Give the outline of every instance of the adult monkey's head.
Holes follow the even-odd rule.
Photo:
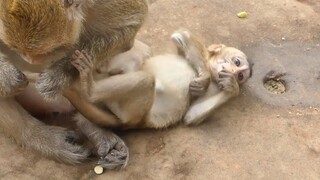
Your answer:
[[[58,58],[64,55],[67,49],[71,47],[76,43],[80,36],[83,16],[82,15],[82,3],[88,0],[0,0],[0,37],[4,43],[21,55],[23,59],[32,64],[38,64]]]

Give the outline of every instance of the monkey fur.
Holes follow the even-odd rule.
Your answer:
[[[75,118],[81,120],[88,118],[91,121],[101,126],[111,127],[132,128],[163,128],[182,120],[187,124],[198,124],[208,117],[212,112],[215,109],[226,102],[231,98],[237,96],[239,92],[239,85],[245,82],[250,77],[250,70],[246,55],[238,49],[232,48],[221,44],[217,44],[212,45],[207,48],[193,35],[188,30],[181,30],[171,35],[172,39],[178,50],[178,54],[158,55],[145,60],[140,71],[117,75],[98,81],[92,85],[93,90],[85,83],[91,75],[90,65],[91,59],[87,53],[83,51],[76,51],[74,55],[73,65],[79,70],[82,87],[81,89],[82,97],[76,104],[72,104],[81,112]],[[102,110],[83,102],[83,101],[92,102],[102,108],[106,106],[119,118],[118,122],[109,122],[107,118],[103,118]]]
[[[188,31],[184,30],[173,34],[172,39],[178,50],[178,54],[171,54],[159,55],[151,57],[151,52],[149,47],[138,41],[135,42],[134,46],[130,51],[117,55],[105,69],[111,77],[98,79],[92,76],[93,65],[90,56],[84,51],[74,51],[72,63],[80,72],[80,88],[66,90],[66,96],[79,111],[74,117],[80,129],[96,146],[98,155],[103,159],[98,163],[107,168],[114,168],[110,162],[125,165],[129,158],[126,147],[121,140],[111,141],[120,144],[120,149],[117,144],[111,151],[106,149],[104,138],[113,136],[103,136],[101,126],[119,128],[164,128],[181,121],[188,125],[197,124],[206,119],[217,107],[239,94],[239,84],[243,84],[250,77],[250,70],[246,55],[237,49],[218,44],[211,45],[207,48]],[[111,122],[103,116],[107,108],[115,114],[115,121]],[[125,60],[130,60],[125,66],[121,63]],[[80,94],[75,96],[73,90]],[[205,84],[208,82],[209,77],[209,85]]]
[[[65,0],[53,0],[49,1],[43,0],[28,1],[20,0],[2,0],[0,3],[0,38],[6,45],[20,54],[23,59],[32,64],[42,64],[45,66],[35,86],[45,99],[50,100],[54,100],[59,95],[77,79],[78,73],[76,69],[70,63],[72,53],[76,49],[85,49],[94,59],[94,63],[95,67],[99,67],[103,64],[108,62],[112,57],[119,53],[129,50],[132,46],[134,42],[134,37],[144,21],[148,10],[147,2],[144,0],[77,0],[73,1]],[[3,87],[6,89],[16,89],[9,87]]]
[[[0,128],[18,142],[34,149],[43,154],[68,163],[78,163],[87,159],[90,154],[88,149],[74,142],[78,137],[74,132],[63,128],[46,125],[29,114],[13,97],[27,88],[37,96],[39,92],[43,98],[41,102],[49,100],[59,100],[59,95],[69,87],[73,87],[79,76],[79,72],[71,63],[72,55],[75,49],[84,49],[93,59],[95,72],[105,73],[98,68],[102,65],[106,66],[112,57],[131,48],[137,32],[146,18],[148,8],[146,0],[72,0],[35,0],[31,1],[19,0],[0,0],[0,38],[4,44],[17,53],[26,61],[35,66],[40,66],[40,76],[35,83],[29,83],[24,73],[25,69],[19,69],[15,66],[17,59],[7,58],[0,56],[0,97]],[[90,139],[97,148],[97,152],[102,158],[102,162],[106,168],[124,167],[128,158],[128,150],[124,143],[118,136],[87,121],[83,121],[78,124],[85,133],[93,135]]]

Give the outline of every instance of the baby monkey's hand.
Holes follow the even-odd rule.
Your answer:
[[[202,96],[207,90],[210,83],[210,75],[207,75],[206,74],[196,77],[190,82],[189,89],[191,96],[196,97]]]
[[[239,85],[233,73],[224,69],[218,73],[219,75],[218,84],[220,89],[225,91],[229,92],[235,96],[237,96],[239,93]]]

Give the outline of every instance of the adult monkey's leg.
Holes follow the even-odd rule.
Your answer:
[[[74,143],[79,137],[72,131],[61,127],[51,126],[46,125],[37,119],[33,117],[18,104],[15,100],[11,98],[5,99],[0,99],[0,127],[4,132],[15,139],[18,143],[31,148],[39,152],[44,155],[57,159],[57,160],[69,163],[79,163],[87,159],[90,154],[88,150],[81,146]]]

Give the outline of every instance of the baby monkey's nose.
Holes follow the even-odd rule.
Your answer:
[[[223,64],[222,64],[221,68],[224,70],[234,73],[238,72],[237,71],[237,69],[230,63],[225,63]]]

